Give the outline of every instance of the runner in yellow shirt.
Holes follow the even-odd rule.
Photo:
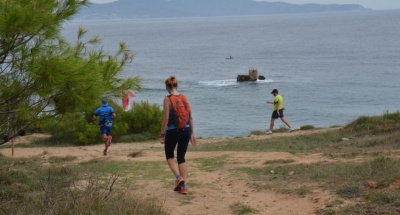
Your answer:
[[[278,94],[278,90],[276,89],[272,89],[274,90],[270,93],[274,95],[274,100],[272,101],[267,101],[268,104],[273,104],[273,112],[271,118],[270,124],[270,128],[267,132],[268,135],[272,135],[274,133],[272,132],[274,125],[275,119],[280,118],[281,118],[282,122],[288,126],[289,127],[289,131],[287,132],[293,132],[294,130],[291,126],[289,122],[285,119],[283,112],[284,109],[283,104],[283,100],[282,96]]]

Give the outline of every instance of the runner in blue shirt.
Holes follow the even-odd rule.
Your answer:
[[[102,102],[102,107],[98,108],[93,115],[93,120],[95,120],[99,115],[99,125],[102,136],[102,138],[105,144],[105,148],[103,152],[104,157],[107,153],[108,148],[111,144],[112,138],[111,133],[113,120],[115,119],[116,115],[112,107],[108,106],[108,104],[107,100],[103,99]]]

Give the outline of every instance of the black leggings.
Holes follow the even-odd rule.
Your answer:
[[[185,163],[185,156],[188,146],[188,142],[189,144],[191,134],[190,133],[190,128],[186,128],[182,129],[175,129],[167,130],[165,138],[165,142],[164,147],[165,151],[166,159],[173,159],[174,157],[174,152],[176,145],[178,145],[177,150],[177,158],[178,164]]]

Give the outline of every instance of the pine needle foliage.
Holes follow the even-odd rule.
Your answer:
[[[72,44],[66,41],[61,35],[62,25],[73,17],[82,7],[90,5],[88,0],[0,0],[0,124],[0,145],[15,137],[33,124],[40,123],[41,119],[71,112],[86,112],[96,108],[101,98],[106,97],[121,97],[127,89],[141,89],[141,79],[137,77],[124,79],[120,78],[125,65],[133,60],[133,55],[123,42],[120,43],[118,52],[110,55],[102,50],[99,38],[83,39],[87,30],[80,28],[77,36],[76,43]]]

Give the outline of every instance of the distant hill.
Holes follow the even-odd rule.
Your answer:
[[[306,13],[336,12],[343,11],[358,11],[369,10],[360,5],[352,4],[339,5],[335,4],[324,5],[320,4],[307,4],[299,5],[280,2],[258,2],[251,0],[120,0],[115,2],[104,4],[93,4],[88,8],[84,8],[78,16],[77,19],[121,19],[144,18],[163,18],[186,17],[230,16],[258,15],[279,14]]]

